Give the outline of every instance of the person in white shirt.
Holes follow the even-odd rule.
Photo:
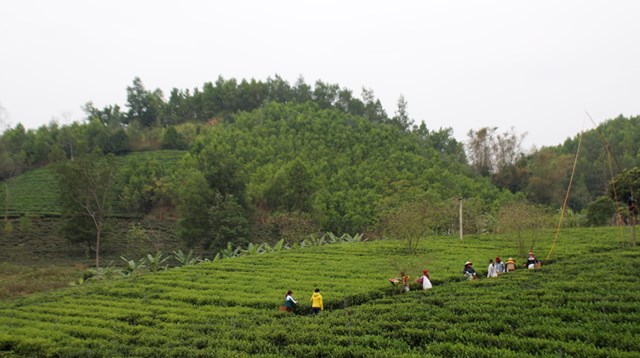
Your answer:
[[[289,312],[293,312],[297,303],[293,297],[292,295],[292,291],[290,289],[285,296],[284,306],[285,306],[287,311]]]
[[[422,289],[424,290],[432,288],[432,286],[429,275],[428,270],[423,270],[423,275],[416,281],[422,285]]]
[[[493,259],[490,259],[489,262],[487,277],[496,277],[498,276],[496,268],[494,264]]]

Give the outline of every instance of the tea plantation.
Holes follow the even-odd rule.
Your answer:
[[[515,258],[521,264],[520,242],[512,237],[474,236],[461,241],[455,236],[427,238],[421,241],[419,255],[406,255],[403,242],[381,241],[325,245],[221,260],[134,277],[104,281],[0,302],[0,357],[102,357],[321,356],[350,357],[448,356],[465,357],[488,356],[514,357],[533,356],[640,357],[640,304],[637,299],[640,283],[638,250],[622,240],[630,234],[619,228],[565,230],[561,233],[552,256],[542,268],[534,270],[519,269],[496,278],[486,278],[486,262],[495,256]],[[422,268],[429,268],[434,286],[430,291],[415,290],[402,294],[386,280],[403,269],[415,279]],[[317,316],[309,315],[309,296],[317,286],[324,296],[325,310]],[[295,314],[279,312],[278,308],[289,288],[300,303]],[[543,233],[535,242],[536,253],[542,260],[551,247],[553,233]],[[482,278],[470,282],[462,279],[462,264],[467,260],[473,261]]]

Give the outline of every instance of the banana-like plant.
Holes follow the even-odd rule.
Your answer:
[[[242,251],[242,249],[239,245],[238,247],[234,249],[232,244],[230,243],[232,242],[228,242],[226,248],[221,250],[222,259],[223,258],[228,258],[237,257]]]
[[[323,235],[319,237],[315,234],[311,234],[303,242],[307,241],[307,245],[310,246],[320,246],[328,243],[325,239],[325,236]]]
[[[292,248],[286,243],[285,239],[280,239],[277,243],[273,245],[272,250],[274,252],[280,252],[284,250],[288,250]]]
[[[161,265],[165,262],[170,258],[169,256],[163,257],[163,255],[161,251],[157,251],[156,255],[147,254],[147,260],[149,264],[148,268],[152,272],[156,272],[162,269]],[[164,268],[165,269],[168,267],[166,266]]]
[[[124,257],[124,256],[119,257],[126,263],[126,267],[119,273],[124,277],[128,277],[135,273],[138,270],[145,267],[146,258],[143,258],[137,261],[135,260],[129,260]]]
[[[327,234],[329,238],[328,237],[327,242],[332,243],[338,243],[341,241],[341,237],[336,236],[335,234],[331,232],[327,232],[326,234]]]
[[[252,244],[254,243],[249,243],[247,247],[247,249],[243,250],[242,251],[243,254],[248,255],[255,255],[260,254],[264,252],[263,246],[262,244],[258,245]]]
[[[104,267],[94,268],[88,269],[85,275],[85,281],[92,280],[101,280],[107,278],[116,272],[116,268],[113,266],[113,262],[110,262],[108,266]]]
[[[191,250],[186,254],[181,250],[173,251],[174,257],[179,264],[179,266],[187,266],[194,265],[202,261],[199,257],[195,257],[193,254],[193,250]]]
[[[363,235],[362,233],[358,233],[352,236],[349,234],[345,233],[342,237],[341,236],[342,242],[350,243],[355,242],[362,242],[363,240]]]

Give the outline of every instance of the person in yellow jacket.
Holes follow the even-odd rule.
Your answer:
[[[312,306],[312,313],[316,315],[325,308],[323,306],[323,301],[322,297],[318,288],[317,287],[312,295],[310,300],[312,303],[311,308]]]

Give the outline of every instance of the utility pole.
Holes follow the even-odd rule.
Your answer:
[[[632,230],[632,246],[635,247],[636,245],[636,229],[637,215],[638,209],[636,205],[635,198],[634,200],[633,195],[631,195],[628,200],[628,204],[629,218],[631,224]]]
[[[462,197],[458,197],[459,207],[459,232],[460,240],[463,241],[463,211],[462,204],[463,200]]]

